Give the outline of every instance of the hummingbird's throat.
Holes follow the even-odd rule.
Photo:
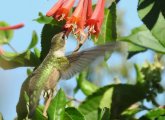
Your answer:
[[[64,57],[65,55],[65,48],[61,48],[58,50],[53,52],[53,55],[57,57]]]

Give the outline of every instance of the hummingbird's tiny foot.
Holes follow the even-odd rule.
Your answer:
[[[76,48],[73,52],[75,53],[78,52],[78,51],[81,47],[83,44],[79,43]]]
[[[50,104],[52,97],[53,96],[49,96],[49,97],[46,102],[43,112],[43,116],[47,118],[47,110]]]
[[[48,118],[47,113],[45,112],[43,112],[43,116],[46,118]]]

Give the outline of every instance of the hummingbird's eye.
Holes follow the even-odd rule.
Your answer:
[[[65,34],[63,34],[62,39],[65,39]]]

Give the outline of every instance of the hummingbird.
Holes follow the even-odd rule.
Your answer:
[[[103,45],[99,45],[85,50],[68,55],[65,55],[65,47],[66,43],[65,38],[65,32],[62,32],[57,34],[52,38],[51,43],[51,47],[47,55],[43,61],[24,82],[21,88],[21,91],[19,100],[17,106],[17,110],[18,120],[21,120],[27,117],[28,113],[30,118],[33,114],[36,108],[39,103],[40,97],[42,92],[48,93],[49,97],[53,96],[53,93],[56,85],[60,79],[66,80],[69,79],[75,75],[75,74],[79,73],[91,63],[99,57],[104,56],[106,52],[111,52],[117,49],[119,47],[118,46],[117,42],[109,43]],[[25,92],[29,99],[27,105],[27,103]]]

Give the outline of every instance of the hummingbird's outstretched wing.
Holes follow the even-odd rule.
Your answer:
[[[84,68],[88,66],[95,60],[99,57],[104,56],[105,56],[106,51],[107,52],[111,52],[117,49],[119,46],[118,42],[112,42],[114,43],[109,43],[102,45],[96,46],[90,49],[84,50],[70,55],[66,56],[69,61],[69,63],[66,67],[66,68],[61,70],[60,73],[61,71],[61,79],[69,79],[77,73],[81,72]]]

